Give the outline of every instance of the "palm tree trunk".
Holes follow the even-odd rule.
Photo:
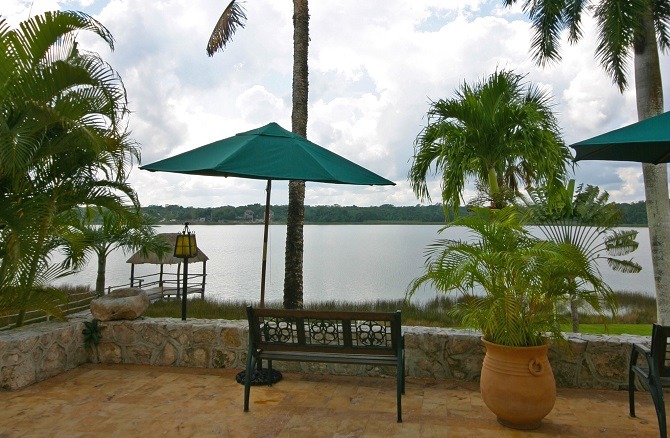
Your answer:
[[[96,296],[100,297],[104,295],[105,286],[106,278],[106,254],[102,253],[102,254],[98,253],[98,264],[96,282]]]
[[[580,328],[579,327],[579,300],[576,296],[572,296],[570,300],[571,317],[572,327],[572,333],[579,333]]]
[[[501,208],[505,206],[500,204],[497,194],[498,195],[499,190],[498,177],[495,168],[491,167],[488,170],[489,197],[491,198],[491,206],[495,208]]]
[[[305,181],[289,181],[289,202],[287,216],[287,230],[285,260],[284,298],[284,307],[290,309],[303,307],[303,251],[304,245],[303,238]],[[308,0],[294,0],[294,56],[292,94],[292,132],[306,138],[307,122],[308,84],[308,65],[309,23]]]
[[[669,200],[667,164],[656,165],[644,163],[642,165],[644,179],[649,232],[656,291],[657,311],[657,323],[664,325],[670,325],[670,204]],[[642,18],[642,31],[636,38],[634,47],[635,51],[634,61],[637,108],[639,120],[643,120],[663,112],[663,97],[662,82],[655,30],[651,9],[649,8]]]

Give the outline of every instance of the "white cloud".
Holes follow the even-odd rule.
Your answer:
[[[640,200],[638,196],[640,187],[643,186],[642,168],[640,164],[629,167],[618,168],[616,174],[621,178],[622,182],[619,189],[611,190],[610,195],[616,198],[621,202],[628,202]]]
[[[260,126],[282,118],[287,113],[287,107],[284,103],[283,100],[269,92],[261,85],[255,85],[241,93],[235,100],[235,108],[243,119]]]
[[[308,138],[398,183],[395,187],[350,187],[308,183],[307,204],[412,205],[418,203],[406,181],[415,139],[424,123],[430,100],[451,97],[462,81],[478,81],[498,68],[514,69],[552,92],[567,143],[575,142],[636,120],[633,90],[620,94],[594,59],[595,38],[592,19],[584,19],[585,38],[574,46],[562,44],[562,62],[540,69],[529,56],[532,32],[518,5],[511,9],[501,8],[500,3],[487,0],[389,0],[383,2],[343,0],[310,2],[309,99]],[[34,0],[32,15],[51,9],[82,9],[98,18],[113,33],[116,42],[113,54],[96,39],[81,33],[82,46],[99,51],[123,76],[133,113],[129,122],[135,139],[141,144],[144,164],[274,121],[290,130],[292,58],[292,2],[277,0],[244,2],[248,21],[224,51],[209,59],[204,52],[208,37],[225,4],[213,0],[169,1],[113,0]],[[198,178],[135,170],[130,177],[144,204],[178,204],[204,206],[264,202],[264,182],[230,178]],[[644,199],[643,185],[634,175],[640,165],[600,162],[579,164],[576,174],[578,182],[603,185],[617,201]],[[3,10],[12,26],[27,17],[32,0],[3,0]],[[273,203],[287,203],[285,183],[273,184]],[[662,57],[667,99],[670,99],[669,57]],[[434,201],[439,200],[439,181],[429,182]],[[467,200],[475,193],[470,185],[464,196]]]

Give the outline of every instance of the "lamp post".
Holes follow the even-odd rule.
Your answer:
[[[196,236],[188,227],[189,223],[185,222],[183,231],[178,234],[175,245],[174,256],[179,258],[183,258],[184,262],[182,295],[182,320],[186,321],[187,294],[188,272],[188,259],[197,256],[197,251]]]

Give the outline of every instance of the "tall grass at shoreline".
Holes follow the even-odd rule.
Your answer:
[[[401,309],[403,325],[415,325],[449,327],[455,326],[456,322],[446,313],[456,301],[449,297],[437,297],[427,303],[407,303],[403,300],[379,300],[356,303],[332,300],[314,303],[305,303],[304,310],[370,311],[391,312]],[[258,302],[247,302],[231,300],[219,300],[207,298],[205,300],[199,299],[189,299],[187,303],[187,314],[188,318],[209,319],[247,319],[245,307],[250,304],[258,307]],[[181,317],[181,302],[175,299],[168,301],[159,301],[152,303],[145,315],[151,317]],[[268,302],[265,307],[272,308],[282,308],[281,302]]]
[[[457,322],[449,315],[449,311],[456,302],[456,298],[445,296],[437,296],[433,300],[423,303],[406,302],[402,300],[379,300],[356,303],[332,300],[305,304],[304,309],[309,310],[373,311],[390,312],[401,309],[403,325],[431,326],[438,327],[458,327]],[[608,333],[612,334],[623,333],[647,335],[651,333],[651,325],[656,319],[656,303],[654,297],[639,293],[629,292],[616,292],[620,312],[614,318],[585,313],[580,314],[581,332],[586,333]],[[187,307],[187,318],[246,320],[245,308],[248,303],[257,306],[259,302],[207,299],[189,299]],[[150,306],[145,315],[151,317],[181,317],[181,302],[174,299],[170,301],[157,301]],[[265,307],[274,308],[282,308],[281,302],[268,302]],[[569,316],[566,312],[563,316],[568,322]],[[570,330],[567,323],[565,329]]]
[[[433,299],[424,303],[406,302],[402,299],[390,300],[378,300],[355,303],[333,300],[305,304],[305,310],[374,311],[390,312],[401,309],[404,326],[458,327],[457,322],[449,315],[449,311],[457,301],[456,297],[444,296],[437,296]],[[651,323],[656,322],[656,302],[654,297],[646,294],[626,291],[616,293],[619,306],[619,311],[615,318],[609,317],[604,319],[600,316],[588,313],[580,313],[580,325],[582,333],[598,333],[651,335]],[[258,302],[248,302],[232,300],[224,300],[208,297],[203,300],[196,298],[189,299],[187,304],[187,318],[192,319],[215,319],[246,320],[245,308],[248,303],[258,307]],[[145,313],[146,317],[166,317],[181,318],[181,301],[173,299],[168,301],[158,301],[151,304]],[[83,304],[86,309],[94,293],[87,287],[67,285],[59,288],[69,296],[69,301],[79,301],[81,294],[86,295],[86,300]],[[0,313],[0,331],[12,327],[12,316]],[[79,304],[73,308],[69,305],[64,309],[65,313],[84,310]],[[267,302],[265,307],[282,308],[282,302]],[[30,322],[38,322],[50,319],[46,314]],[[569,331],[569,324],[565,323],[564,330]],[[566,312],[564,316],[567,322],[569,316]]]

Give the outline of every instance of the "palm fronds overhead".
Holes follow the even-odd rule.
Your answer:
[[[244,12],[244,8],[234,0],[232,0],[226,8],[217,22],[213,30],[207,45],[207,53],[209,57],[213,56],[216,51],[224,49],[226,45],[231,39],[238,27],[244,27],[244,23],[247,18]]]

